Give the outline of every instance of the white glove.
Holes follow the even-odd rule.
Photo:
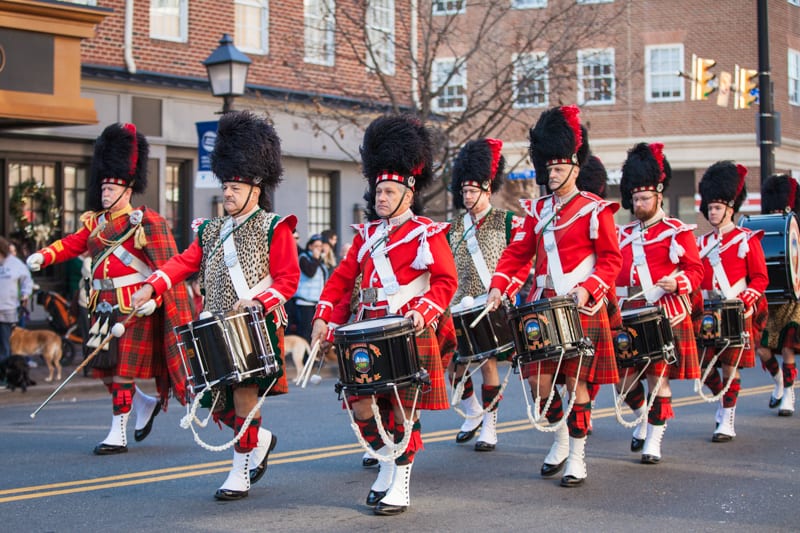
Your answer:
[[[26,261],[27,265],[32,272],[36,272],[40,271],[41,267],[44,262],[44,257],[42,253],[37,252],[32,254],[28,257]]]
[[[156,310],[157,306],[155,300],[150,299],[141,306],[136,310],[136,316],[140,317],[149,316]]]

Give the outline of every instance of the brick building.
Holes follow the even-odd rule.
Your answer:
[[[29,178],[46,183],[63,209],[62,231],[73,231],[84,202],[83,195],[93,138],[111,121],[135,122],[151,142],[150,188],[142,202],[159,210],[172,221],[179,247],[189,243],[191,218],[213,215],[219,208],[217,185],[198,179],[198,135],[194,123],[217,120],[222,101],[211,95],[203,62],[217,46],[223,32],[233,36],[236,46],[251,58],[247,95],[236,98],[234,107],[270,114],[283,141],[285,178],[274,197],[277,212],[298,214],[300,238],[331,226],[346,240],[349,236],[347,225],[359,219],[364,186],[356,159],[365,118],[387,109],[428,109],[439,123],[452,122],[485,91],[493,67],[510,67],[509,83],[497,93],[510,104],[507,114],[489,134],[501,137],[515,176],[528,176],[526,129],[551,105],[579,103],[593,149],[616,177],[629,147],[640,141],[662,141],[674,172],[668,208],[686,220],[694,217],[696,182],[706,167],[719,159],[733,159],[750,167],[749,190],[758,193],[759,154],[754,133],[758,108],[738,109],[716,105],[716,94],[701,102],[689,99],[690,81],[675,75],[678,70],[690,73],[692,54],[716,60],[715,73],[734,72],[735,65],[757,69],[756,3],[726,0],[716,2],[603,0],[512,0],[491,2],[370,0],[364,12],[354,4],[326,0],[283,2],[264,0],[85,0],[70,2],[35,0],[0,0],[0,49],[18,65],[51,65],[50,93],[60,89],[64,70],[76,69],[63,85],[80,84],[66,96],[68,103],[19,114],[11,98],[29,90],[37,103],[47,99],[38,79],[22,89],[11,83],[8,69],[0,69],[0,200],[7,206],[18,184]],[[775,107],[781,116],[782,145],[775,150],[776,170],[800,175],[800,7],[797,0],[769,0],[770,55]],[[62,46],[48,56],[20,46],[18,35],[70,35],[72,48],[79,41],[79,64],[60,63]],[[458,65],[459,55],[468,51],[478,32],[495,32],[466,63]],[[488,107],[456,127],[464,135],[492,111]],[[538,24],[543,28],[537,38],[520,46],[519,31]],[[498,8],[509,12],[498,28],[480,25]],[[0,219],[0,234],[10,234],[17,228],[8,208]],[[433,57],[426,57],[439,34],[448,37]],[[94,108],[73,117],[58,110],[84,108],[89,100]],[[326,119],[333,112],[352,121]],[[757,194],[750,209],[758,210]]]

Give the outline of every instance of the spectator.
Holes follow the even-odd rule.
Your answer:
[[[299,264],[301,272],[301,276],[298,289],[293,299],[297,310],[297,334],[310,341],[311,337],[311,324],[319,298],[328,275],[328,270],[322,259],[323,247],[323,236],[314,233],[308,240],[305,251],[299,257]]]
[[[32,291],[32,280],[28,269],[24,263],[10,253],[9,242],[4,238],[0,237],[0,361],[4,361],[11,355],[10,344],[11,329],[18,320],[18,307],[26,306]]]
[[[328,229],[323,231],[321,235],[322,241],[322,259],[329,272],[333,270],[337,266],[338,262],[336,251],[336,246],[338,241],[338,237],[332,229]]]

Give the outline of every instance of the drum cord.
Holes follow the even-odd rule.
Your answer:
[[[736,376],[736,371],[732,372],[728,378],[722,390],[717,395],[706,395],[703,391],[702,387],[712,370],[716,368],[715,366],[720,354],[726,350],[730,344],[730,339],[725,339],[726,344],[724,348],[715,352],[715,354],[707,366],[701,378],[695,380],[694,386],[694,390],[706,403],[712,403],[721,399],[728,391],[732,383]],[[738,356],[736,362],[733,366],[737,369],[743,353],[749,343],[749,339],[744,345],[740,347]],[[702,361],[705,357],[707,347],[704,347]],[[749,332],[744,332],[743,335],[749,338]]]
[[[560,429],[567,421],[567,419],[573,408],[575,402],[578,379],[583,361],[582,354],[578,363],[575,386],[571,392],[567,408],[562,417],[557,423],[545,426],[538,421],[542,418],[542,413],[546,414],[549,409],[554,398],[556,387],[556,382],[555,377],[559,374],[565,351],[564,346],[560,347],[561,353],[556,369],[553,376],[550,392],[545,405],[541,411],[537,410],[538,416],[534,416],[529,397],[525,388],[525,384],[521,367],[519,372],[521,387],[522,385],[527,408],[527,416],[532,426],[536,429],[542,432],[554,432]],[[537,372],[537,382],[536,395],[533,402],[538,406],[541,399],[539,392],[539,383],[541,364]]]
[[[195,399],[192,403],[191,408],[187,405],[187,414],[181,419],[180,426],[184,429],[191,429],[196,443],[201,447],[207,450],[216,452],[223,451],[229,448],[241,439],[248,430],[256,412],[261,408],[268,394],[278,379],[274,378],[254,407],[248,414],[244,421],[240,430],[233,439],[224,444],[216,446],[205,443],[196,431],[192,422],[196,421],[200,427],[206,427],[209,418],[213,412],[213,408],[219,396],[220,391],[211,391],[215,396],[209,416],[205,421],[200,421],[195,415],[203,394],[196,395]]]
[[[483,416],[493,410],[497,405],[501,399],[504,392],[509,382],[511,373],[513,369],[513,365],[509,365],[508,370],[497,394],[492,400],[490,404],[476,415],[469,415],[457,406],[463,393],[466,382],[470,378],[485,365],[488,359],[485,359],[473,372],[469,373],[469,363],[467,363],[465,373],[455,386],[454,391],[451,397],[451,405],[456,413],[466,419],[473,420]]]
[[[625,400],[627,395],[642,378],[650,363],[648,362],[642,369],[632,383],[628,390],[624,390],[618,395],[615,387],[612,387],[614,397],[615,417],[619,424],[628,429],[636,427],[644,421],[653,405],[663,382],[667,367],[666,363],[663,367],[660,375],[648,399],[647,408],[637,419],[631,422],[627,422],[622,416],[621,407]],[[623,383],[626,381],[623,378]]]
[[[351,423],[350,425],[356,437],[358,442],[370,457],[384,463],[392,462],[403,454],[406,450],[410,442],[413,430],[409,430],[413,425],[417,402],[421,385],[417,385],[415,389],[415,393],[411,411],[411,417],[407,419],[404,412],[403,419],[403,423],[406,429],[403,439],[398,443],[394,443],[394,437],[387,434],[384,428],[378,405],[374,395],[372,398],[371,408],[384,446],[391,450],[391,454],[385,455],[377,453],[367,441],[363,437],[354,417],[352,410],[345,394],[344,401]],[[401,405],[398,390],[395,384],[394,389],[395,397],[399,405]]]

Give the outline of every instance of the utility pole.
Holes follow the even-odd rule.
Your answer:
[[[770,68],[767,0],[757,0],[757,14],[759,69],[759,111],[758,115],[761,181],[762,183],[775,172],[775,159],[774,155],[776,122],[774,111]]]

